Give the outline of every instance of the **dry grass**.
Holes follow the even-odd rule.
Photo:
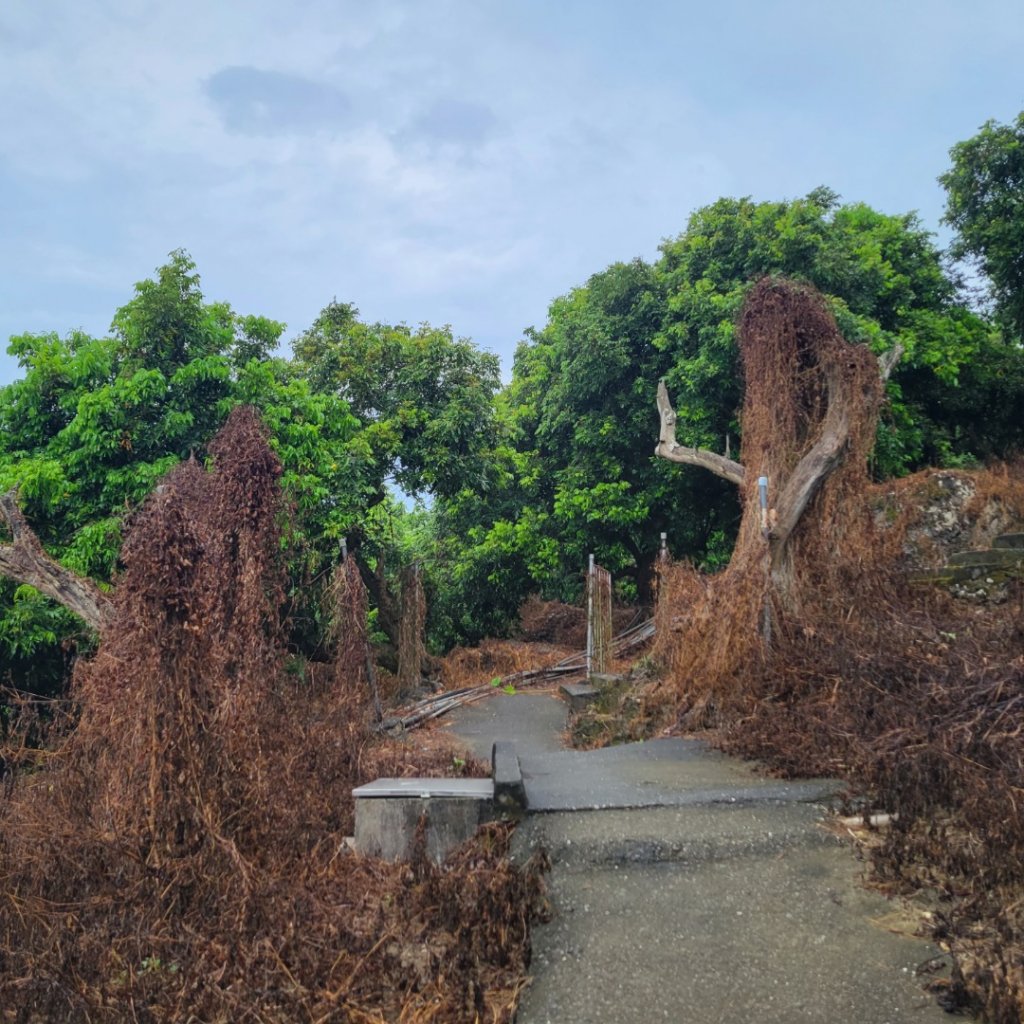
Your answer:
[[[473,647],[453,649],[441,662],[441,677],[443,689],[450,690],[487,683],[496,678],[503,679],[521,672],[554,665],[574,653],[573,649],[550,644],[488,639]]]
[[[767,280],[754,288],[742,314],[740,336],[746,376],[743,459],[751,478],[764,471],[780,482],[821,433],[829,374],[849,398],[852,434],[842,465],[826,480],[794,532],[783,587],[772,570],[750,481],[745,489],[743,522],[733,560],[724,572],[707,580],[685,565],[666,567],[661,584],[656,655],[667,669],[663,681],[642,695],[648,726],[719,726],[728,749],[766,761],[782,774],[843,774],[868,795],[877,808],[897,814],[897,824],[874,854],[876,873],[891,882],[938,887],[948,902],[935,936],[952,946],[958,967],[946,1003],[978,1009],[999,1024],[1017,1024],[1024,1006],[1024,819],[1020,806],[1024,787],[1024,624],[1020,584],[1012,587],[1006,604],[982,609],[956,602],[947,594],[908,585],[907,561],[943,559],[949,548],[921,551],[920,498],[939,483],[935,474],[872,489],[866,471],[879,397],[874,361],[865,350],[844,344],[821,301],[800,287]],[[972,526],[950,530],[948,544],[965,547],[1024,520],[1024,478],[1020,464],[971,474],[964,514]]]
[[[305,686],[282,671],[279,467],[253,410],[239,409],[212,446],[214,472],[187,463],[171,474],[138,515],[124,549],[124,569],[113,596],[116,612],[94,660],[79,665],[72,690],[78,718],[31,772],[7,773],[8,795],[0,814],[0,1001],[6,1021],[267,1022],[510,1020],[528,953],[528,920],[541,903],[538,864],[520,872],[505,861],[507,830],[492,825],[444,866],[386,864],[344,853],[343,839],[352,829],[351,787],[377,775],[446,770],[444,751],[427,754],[384,744],[366,728],[370,703],[340,644],[331,686]]]

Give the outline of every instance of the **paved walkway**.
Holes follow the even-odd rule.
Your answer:
[[[530,813],[516,832],[514,855],[522,860],[540,843],[552,856],[551,892],[556,912],[552,923],[534,929],[533,981],[521,1001],[518,1024],[649,1024],[654,1021],[718,1024],[938,1023],[950,1019],[923,990],[919,969],[943,963],[935,948],[906,934],[913,929],[901,908],[857,884],[863,869],[853,850],[820,825],[837,784],[825,781],[786,783],[758,776],[746,765],[689,740],[661,740],[590,752],[564,751],[565,706],[551,694],[498,695],[455,712],[450,727],[477,755],[487,756],[495,739],[511,740],[518,747]]]

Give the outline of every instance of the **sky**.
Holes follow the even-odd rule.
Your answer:
[[[949,165],[948,150],[990,118],[1008,122],[1024,107],[1024,5],[1018,0],[717,0],[290,0],[0,0],[0,336],[78,329],[104,336],[116,311],[175,248],[185,248],[196,261],[206,299],[287,322],[286,341],[301,333],[332,298],[355,304],[369,321],[445,324],[501,356],[506,374],[525,327],[543,325],[550,302],[614,261],[657,257],[659,242],[683,232],[690,213],[721,196],[791,199],[822,185],[891,214],[914,210],[941,241],[944,194],[936,179]],[[20,373],[15,359],[0,354],[0,385]]]

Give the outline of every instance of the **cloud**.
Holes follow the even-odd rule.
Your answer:
[[[204,84],[204,90],[228,131],[253,136],[302,134],[339,130],[350,124],[352,104],[345,94],[333,86],[291,74],[242,66],[223,68],[208,78]]]
[[[494,112],[487,106],[480,103],[444,97],[435,101],[415,115],[401,134],[402,137],[425,142],[429,145],[454,145],[471,149],[483,144],[492,133],[498,122]]]

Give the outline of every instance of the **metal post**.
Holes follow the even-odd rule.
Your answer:
[[[341,537],[341,556],[342,562],[347,561],[348,554],[347,545],[347,537]]]
[[[660,537],[660,548],[659,557],[662,562],[667,561],[668,556],[667,539],[667,532],[661,532]]]
[[[768,502],[768,476],[760,476],[758,479],[758,484],[760,511],[760,521],[762,533],[767,540],[769,531]]]

